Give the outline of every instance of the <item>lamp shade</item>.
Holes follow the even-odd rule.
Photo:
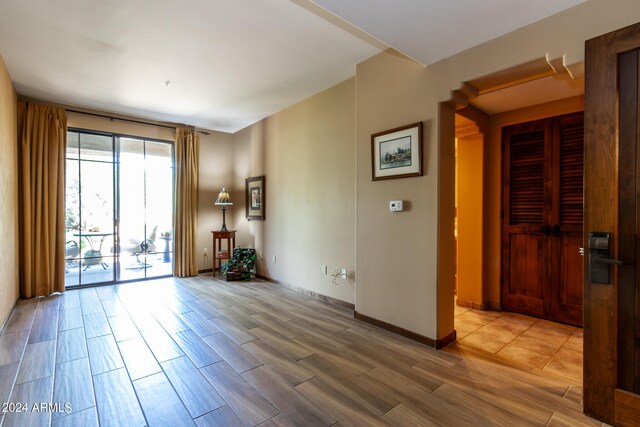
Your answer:
[[[229,193],[227,192],[225,188],[224,187],[220,193],[219,193],[217,198],[215,202],[215,205],[226,206],[233,205]]]

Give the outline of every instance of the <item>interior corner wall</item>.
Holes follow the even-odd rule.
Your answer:
[[[238,202],[234,202],[234,225],[238,230],[238,244],[255,248],[259,254],[258,273],[274,280],[315,292],[350,303],[354,303],[356,278],[359,284],[361,272],[355,269],[355,132],[355,79],[351,78],[234,134],[234,193]],[[265,220],[246,221],[244,205],[245,178],[261,175],[266,176],[265,203]],[[331,274],[337,268],[346,268],[349,272],[349,280],[338,279],[333,285]],[[328,266],[328,275],[322,274],[321,265]]]
[[[580,111],[584,111],[584,97],[582,95],[493,115],[489,118],[489,129],[488,148],[485,152],[485,181],[484,188],[486,205],[484,212],[487,217],[485,221],[484,238],[486,244],[485,249],[484,282],[488,292],[488,302],[490,307],[500,307],[501,301],[501,248],[501,238],[502,222],[501,218],[502,200],[502,153],[501,149],[502,137],[502,128],[511,125]]]
[[[436,332],[433,338],[447,342],[454,336],[454,295],[456,267],[455,260],[456,249],[454,233],[455,217],[455,111],[451,102],[439,102],[436,145],[437,149],[437,204],[438,208],[437,217],[437,280],[436,285],[437,305]],[[443,344],[436,341],[436,348]]]
[[[19,296],[19,263],[18,256],[19,252],[18,221],[18,168],[17,103],[17,96],[10,76],[0,55],[0,201],[0,252],[2,256],[0,260],[0,329],[6,321]]]
[[[234,167],[233,186],[234,192],[237,196],[234,202],[234,211],[233,215],[235,227],[238,231],[238,241],[241,246],[256,248],[258,257],[257,266],[258,273],[267,277],[268,261],[264,254],[266,248],[264,239],[265,227],[272,220],[271,213],[271,200],[269,190],[272,176],[268,176],[265,167],[265,149],[267,142],[264,129],[267,119],[236,132],[233,136],[233,151]],[[246,215],[245,185],[247,178],[253,178],[265,175],[265,220],[247,220]]]
[[[457,300],[459,305],[476,308],[485,307],[483,296],[483,208],[483,167],[484,137],[481,133],[458,138],[458,203],[457,216],[458,220],[457,249],[458,262],[457,267]]]
[[[243,193],[234,189],[234,162],[232,161],[234,154],[232,138],[232,134],[213,131],[209,131],[210,135],[200,134],[199,139],[199,157],[198,208],[196,248],[197,267],[199,271],[213,269],[213,240],[212,231],[221,229],[223,220],[221,207],[213,204],[223,187],[229,191],[233,206],[226,207],[226,224],[228,230],[238,229],[238,224],[235,220],[234,213],[241,209],[241,200]],[[207,255],[204,255],[203,248],[207,248]],[[238,231],[236,238],[240,235]]]

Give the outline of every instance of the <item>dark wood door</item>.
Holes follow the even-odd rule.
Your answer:
[[[582,297],[583,265],[580,250],[582,245],[583,143],[583,117],[581,113],[569,115],[506,127],[503,132],[504,151],[503,228],[503,307],[507,310],[576,325],[582,325]]]
[[[503,207],[504,211],[503,228],[503,307],[509,310],[540,317],[547,317],[549,312],[547,302],[549,298],[548,276],[549,272],[545,261],[549,248],[548,230],[544,226],[549,224],[547,208],[549,194],[545,189],[549,180],[547,161],[551,148],[551,123],[546,120],[506,127],[503,132],[504,154],[504,172]]]
[[[640,315],[638,258],[640,238],[638,234],[639,172],[640,129],[639,90],[640,23],[587,41],[585,55],[585,239],[591,231],[610,232],[610,257],[624,261],[623,265],[609,267],[609,283],[592,283],[589,276],[589,263],[585,263],[584,306],[584,407],[587,414],[611,424],[623,426],[640,425],[640,389],[639,385],[640,358]]]
[[[619,122],[619,143],[618,234],[618,258],[624,262],[618,269],[618,366],[625,369],[618,369],[618,388],[636,394],[640,394],[640,284],[638,272],[640,257],[640,232],[638,223],[639,213],[638,206],[640,202],[640,177],[638,167],[640,144],[640,109],[637,105],[640,101],[640,63],[640,54],[638,49],[620,55],[619,62],[619,101],[620,105]]]

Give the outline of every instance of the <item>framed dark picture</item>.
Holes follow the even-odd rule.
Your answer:
[[[245,194],[246,216],[248,220],[265,220],[265,176],[260,176],[258,177],[251,177],[246,179],[245,189],[246,195]]]
[[[378,180],[419,176],[423,176],[422,165],[422,122],[415,123],[371,135],[372,153],[372,180]]]

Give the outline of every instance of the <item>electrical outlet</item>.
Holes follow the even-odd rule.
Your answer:
[[[342,279],[346,280],[348,277],[348,273],[347,269],[343,268],[340,270],[340,274],[341,278]]]
[[[258,260],[263,260],[263,254],[262,252],[258,252],[257,254],[258,258]]]
[[[327,275],[328,270],[327,265],[322,265],[321,270],[322,274]]]
[[[205,248],[203,248],[203,256],[207,256],[208,254],[208,250],[205,246]]]
[[[274,254],[272,258],[273,262],[273,263],[277,263],[277,256],[275,255]]]

